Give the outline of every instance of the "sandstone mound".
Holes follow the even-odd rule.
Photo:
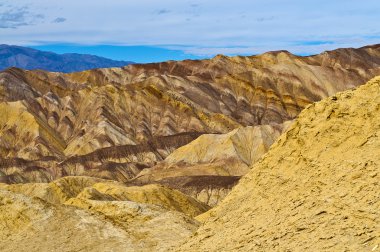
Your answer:
[[[12,184],[8,185],[4,184],[0,184],[0,188],[3,188],[9,191],[26,195],[32,197],[37,197],[50,203],[55,204],[62,204],[69,199],[75,197],[79,194],[86,188],[100,182],[113,182],[95,178],[77,176],[75,177],[64,177],[49,183],[38,183],[16,184]]]
[[[51,205],[43,201],[7,191],[0,190],[0,237],[1,241],[0,246],[0,251],[78,251],[82,250],[93,251],[109,250],[120,251],[126,247],[133,249],[138,247],[137,240],[120,227],[113,225],[100,215],[94,215],[82,210],[69,207]]]
[[[160,185],[152,184],[144,186],[132,187],[126,187],[117,183],[97,183],[92,186],[86,188],[74,199],[65,203],[70,204],[77,199],[81,200],[85,199],[93,200],[124,201],[130,201],[147,204],[157,205],[165,209],[184,213],[189,216],[194,217],[207,211],[210,208],[191,197],[179,192]]]
[[[164,186],[154,184],[136,187],[129,187],[117,182],[88,177],[74,176],[76,177],[65,177],[49,183],[12,184],[10,185],[0,184],[0,187],[9,191],[26,195],[30,197],[36,197],[53,204],[69,204],[78,205],[82,200],[105,201],[130,201],[134,202],[154,205],[162,207],[163,209],[181,212],[189,216],[194,217],[207,211],[210,207],[178,191],[170,189]]]
[[[207,206],[177,191],[169,189],[159,185],[150,185],[142,187],[126,187],[120,183],[92,178],[84,177],[66,177],[50,183],[0,185],[0,240],[1,238],[0,251],[153,251],[166,251],[191,235],[198,226],[198,222],[191,218],[208,210]]]
[[[190,164],[211,163],[217,161],[232,158],[239,159],[244,163],[249,166],[255,162],[267,151],[274,141],[278,138],[282,131],[284,126],[274,124],[276,125],[265,125],[253,127],[249,126],[244,128],[238,128],[226,134],[217,135],[209,134],[203,135],[192,142],[184,146],[179,148],[171,154],[164,161],[169,164],[181,163]]]
[[[271,148],[264,158],[255,165],[219,206],[208,212],[201,218],[207,221],[188,242],[177,250],[180,251],[378,251],[380,244],[380,185],[379,181],[380,167],[380,78],[376,78],[365,85],[353,91],[347,91],[309,106],[300,114],[299,118],[287,132]]]

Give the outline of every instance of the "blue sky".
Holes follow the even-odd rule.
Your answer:
[[[153,62],[173,59],[200,58],[211,57],[219,53],[229,55],[251,55],[273,50],[287,50],[300,55],[314,54],[327,50],[343,47],[358,47],[370,44],[380,43],[380,0],[317,0],[233,0],[160,0],[141,0],[137,1],[127,0],[94,0],[90,1],[66,0],[0,0],[0,43],[28,46],[60,53],[67,52],[88,53],[121,60],[130,60],[138,62]]]
[[[38,50],[49,51],[61,54],[66,53],[75,53],[90,54],[104,57],[109,58],[116,60],[127,60],[136,62],[141,63],[158,62],[170,60],[198,59],[207,58],[206,56],[187,54],[180,50],[175,50],[154,46],[124,46],[102,45],[81,45],[59,44],[54,44],[50,45],[45,45],[29,46]]]

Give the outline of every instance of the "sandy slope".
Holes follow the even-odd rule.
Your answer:
[[[353,91],[347,91],[307,107],[294,124],[272,147],[262,160],[253,167],[251,172],[246,176],[241,181],[220,205],[202,216],[206,221],[193,237],[184,244],[178,251],[378,251],[380,243],[380,110],[380,78],[377,78]]]

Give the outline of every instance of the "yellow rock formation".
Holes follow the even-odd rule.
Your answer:
[[[380,167],[380,76],[367,84],[352,91],[343,92],[307,107],[287,132],[283,134],[261,161],[254,165],[248,175],[243,178],[222,203],[199,218],[206,221],[193,237],[176,251],[378,251],[380,243],[380,185],[379,181]]]
[[[208,210],[207,206],[177,191],[169,189],[159,185],[150,185],[142,187],[126,187],[119,183],[86,177],[65,177],[50,183],[0,185],[0,247],[0,251],[76,251],[80,250],[91,251],[166,251],[194,232],[199,223],[191,218]]]

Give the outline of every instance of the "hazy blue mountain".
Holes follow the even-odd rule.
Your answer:
[[[31,70],[38,69],[57,72],[73,72],[86,70],[96,68],[119,67],[131,64],[134,62],[122,61],[117,61],[92,55],[70,53],[66,54],[58,54],[50,52],[41,51],[25,47],[5,45],[0,45],[0,71],[10,67],[16,67]]]

